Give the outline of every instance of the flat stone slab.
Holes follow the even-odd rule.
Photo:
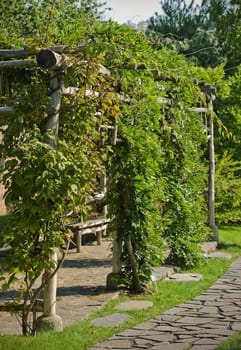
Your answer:
[[[174,274],[165,279],[166,280],[178,282],[189,282],[189,281],[193,282],[201,280],[204,277],[200,274],[186,273],[178,273]]]
[[[220,258],[227,259],[231,259],[231,255],[230,254],[219,251],[214,252],[210,253],[209,253],[204,256],[207,258]]]
[[[173,342],[173,344],[169,344],[165,343],[166,344],[162,344],[155,346],[154,346],[150,349],[155,350],[186,350],[190,349],[190,344],[187,344],[183,343],[185,344],[178,343],[174,344]]]
[[[130,318],[130,316],[126,314],[124,314],[117,313],[104,317],[100,317],[93,320],[91,322],[92,325],[97,326],[108,328],[109,327],[119,326]]]
[[[129,301],[123,302],[117,305],[115,308],[120,311],[135,310],[145,310],[151,308],[153,305],[154,304],[150,301],[136,300],[132,300],[134,301]]]
[[[207,254],[211,253],[216,251],[217,247],[217,242],[215,241],[211,241],[209,242],[204,242],[199,244],[199,245],[203,251]]]
[[[166,265],[166,266],[157,267],[153,269],[152,276],[152,280],[153,282],[157,281],[162,280],[168,277],[174,273],[175,273],[175,270],[174,266],[170,266]]]

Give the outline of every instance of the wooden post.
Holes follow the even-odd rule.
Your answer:
[[[103,173],[101,174],[100,175],[99,183],[100,187],[100,192],[104,195],[102,196],[106,196],[107,188],[107,178],[106,174]],[[107,217],[107,206],[105,205],[102,210],[101,214],[106,217]]]
[[[214,139],[213,117],[213,109],[212,100],[211,99],[210,104],[209,113],[210,111],[209,120],[209,138],[208,142],[209,158],[209,180],[208,201],[208,220],[209,226],[211,229],[213,233],[213,238],[217,243],[219,242],[218,227],[216,226],[215,219],[215,160]],[[214,97],[211,98],[214,99]]]
[[[0,215],[6,215],[7,213],[7,207],[5,203],[4,197],[6,190],[2,182],[0,182]],[[3,140],[3,130],[7,128],[5,127],[1,127],[0,130],[0,143],[1,145],[4,141]],[[4,158],[0,158],[0,166],[3,167],[5,162],[5,160]]]
[[[63,73],[63,63],[61,55],[57,54],[50,50],[42,50],[37,57],[37,61],[40,66],[45,69],[50,69],[51,78],[50,83],[50,104],[47,122],[46,125],[46,131],[50,131],[52,135],[46,137],[46,141],[53,149],[57,149],[59,124],[59,115],[61,103],[62,91],[59,81]],[[44,309],[43,314],[38,321],[38,331],[59,330],[63,329],[62,320],[56,313],[56,302],[57,280],[57,272],[48,281],[44,289]],[[54,266],[57,266],[57,254],[53,253],[51,256],[51,260]],[[47,277],[53,274],[53,270],[45,271],[44,276]]]
[[[122,245],[120,241],[118,240],[117,235],[115,235],[113,241],[113,248],[112,265],[112,272],[115,273],[120,273],[121,267],[121,259],[122,249]]]
[[[82,230],[80,229],[77,230],[76,241],[77,253],[80,253],[81,252],[82,238]]]
[[[49,137],[47,137],[46,142],[50,145],[55,149],[57,149],[58,138],[59,124],[59,115],[61,103],[62,93],[61,89],[59,87],[59,73],[61,73],[57,70],[52,70],[50,74],[51,74],[50,87],[51,94],[50,97],[51,98],[50,105],[47,122],[46,124],[46,128],[47,132],[48,130],[53,134]]]
[[[56,274],[50,279],[51,283],[47,283],[44,289],[44,306],[43,315],[48,317],[49,316],[55,316],[56,314],[56,300],[57,280],[57,274]],[[55,264],[55,269],[57,265],[57,254],[53,253],[51,257],[52,262],[56,263]],[[48,277],[48,275],[52,273],[54,269],[53,270],[46,272],[45,273],[45,277],[49,278]]]
[[[102,235],[104,231],[105,230],[100,229],[102,230],[97,230],[96,234],[97,244],[98,245],[100,246],[101,245]]]
[[[118,237],[118,235],[116,232],[113,239],[112,254],[112,272],[107,275],[106,284],[106,289],[110,291],[117,290],[118,290],[119,286],[119,285],[121,266],[122,242],[121,241]]]
[[[50,145],[55,149],[57,149],[58,138],[59,124],[59,115],[61,103],[62,92],[59,85],[59,79],[60,73],[62,76],[62,70],[59,68],[61,60],[60,55],[53,53],[52,56],[51,53],[47,55],[47,62],[43,68],[50,68],[53,63],[55,68],[51,69],[50,92],[51,93],[50,98],[51,98],[49,111],[48,115],[48,119],[46,125],[46,130],[51,131],[52,135],[45,140]],[[45,288],[44,293],[44,316],[56,316],[56,302],[57,280],[57,272],[48,282]],[[52,262],[57,266],[57,254],[52,254]],[[48,272],[47,270],[46,274],[51,274],[52,271]]]

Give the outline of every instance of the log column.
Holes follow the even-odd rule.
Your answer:
[[[213,233],[213,240],[214,240],[218,243],[219,243],[219,239],[218,228],[216,225],[215,218],[215,159],[214,138],[213,113],[213,106],[212,101],[216,97],[212,95],[209,107],[209,117],[208,121],[209,125],[208,124],[209,130],[208,150],[209,152],[209,179],[208,200],[208,220],[209,226]]]
[[[51,78],[50,83],[50,104],[46,126],[46,131],[50,131],[51,135],[46,137],[46,141],[53,149],[57,149],[59,124],[59,115],[62,95],[63,93],[60,82],[64,71],[65,63],[61,55],[58,54],[51,50],[41,50],[37,57],[37,61],[40,67],[49,70]],[[54,270],[57,266],[58,261],[56,252],[49,255],[54,267],[52,270],[44,272],[43,278],[46,278],[47,282],[44,289],[44,308],[43,315],[38,319],[37,326],[37,331],[62,330],[63,326],[61,317],[56,314],[56,303],[57,281],[57,273],[54,273]]]

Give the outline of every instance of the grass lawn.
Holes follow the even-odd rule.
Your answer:
[[[211,286],[218,277],[225,273],[232,261],[241,254],[241,227],[223,227],[220,231],[220,237],[221,247],[223,250],[232,254],[232,260],[218,259],[211,259],[201,266],[191,271],[203,274],[203,279],[198,282],[189,282],[177,283],[174,288],[173,282],[159,282],[153,294],[137,296],[127,296],[123,295],[116,299],[109,302],[101,309],[96,312],[86,319],[66,328],[60,334],[55,332],[38,335],[34,337],[10,336],[4,336],[0,337],[0,350],[70,350],[82,350],[87,349],[92,346],[95,342],[102,340],[120,331],[154,317],[160,314],[164,311],[193,297],[200,294],[203,291]],[[109,315],[116,312],[115,305],[121,301],[127,300],[129,298],[152,300],[154,305],[151,309],[144,311],[128,311],[130,318],[124,325],[117,327],[107,328],[96,327],[91,325],[90,321],[97,317]],[[230,339],[229,343],[223,343],[217,350],[241,350],[241,333],[240,335]]]

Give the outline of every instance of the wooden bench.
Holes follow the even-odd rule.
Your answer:
[[[76,230],[76,242],[77,252],[80,252],[82,243],[82,235],[92,233],[96,235],[97,245],[101,245],[102,234],[106,229],[110,220],[105,217],[99,217],[99,218],[88,220],[87,221],[83,223],[79,223],[71,224],[70,227],[75,230]]]
[[[92,233],[96,235],[97,245],[101,245],[101,241],[103,233],[106,229],[110,220],[105,217],[100,217],[98,218],[85,221],[87,222],[81,223],[75,223],[68,226],[75,231],[76,237],[76,242],[77,252],[80,252],[82,243],[82,235]],[[11,251],[11,247],[2,247],[0,250],[0,257],[9,255]]]

